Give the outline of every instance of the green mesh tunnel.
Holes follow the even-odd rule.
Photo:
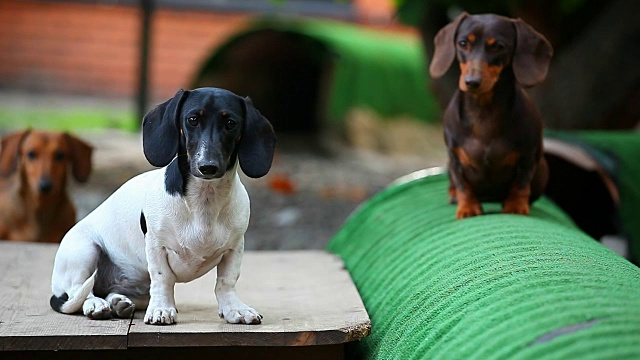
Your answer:
[[[568,216],[548,199],[544,198],[535,203],[530,216],[498,214],[498,206],[484,208],[489,214],[459,221],[454,220],[456,208],[447,201],[448,178],[444,175],[435,175],[388,188],[363,205],[347,222],[329,244],[329,250],[342,257],[361,295],[372,322],[372,334],[349,349],[355,358],[402,359],[422,358],[435,359],[567,359],[640,358],[640,269],[578,230]]]
[[[596,239],[608,234],[617,234],[623,236],[628,240],[629,256],[635,264],[640,264],[640,168],[637,162],[640,155],[640,134],[627,131],[590,131],[570,132],[548,131],[545,140],[545,154],[551,170],[550,180],[547,189],[547,194],[570,215],[578,226]]]
[[[213,50],[209,58],[205,60],[192,82],[192,86],[214,86],[226,88],[241,95],[249,95],[260,110],[273,124],[277,131],[311,132],[324,127],[340,127],[349,111],[354,108],[367,108],[384,117],[407,116],[420,121],[433,122],[439,120],[440,111],[430,90],[427,64],[420,39],[416,34],[383,32],[337,21],[275,17],[257,19]]]

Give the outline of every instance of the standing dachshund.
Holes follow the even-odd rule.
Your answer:
[[[92,147],[79,139],[66,133],[57,133],[26,130],[7,135],[2,140],[0,156],[0,239],[37,242],[60,242],[63,236],[76,222],[75,209],[66,191],[67,173],[71,167],[74,178],[81,183],[88,179],[91,169],[91,159]]]
[[[449,156],[450,200],[457,203],[456,219],[482,215],[481,201],[502,202],[503,213],[529,214],[530,203],[538,198],[544,190],[548,176],[548,169],[542,153],[542,136],[543,122],[540,113],[523,88],[537,85],[545,78],[553,51],[551,45],[544,37],[523,21],[490,14],[484,15],[470,15],[465,12],[439,31],[435,38],[435,51],[430,67],[432,77],[437,78],[443,75],[457,57],[460,67],[459,88],[454,95],[445,113],[444,134]]]

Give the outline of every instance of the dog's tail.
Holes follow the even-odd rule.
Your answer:
[[[62,313],[71,314],[80,310],[87,297],[93,288],[97,271],[97,269],[82,285],[79,289],[69,296],[66,292],[59,296],[53,295],[50,300],[50,306],[56,311]]]

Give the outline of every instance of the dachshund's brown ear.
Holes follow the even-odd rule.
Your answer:
[[[72,165],[72,173],[75,179],[79,182],[86,182],[88,179],[92,169],[92,155],[93,147],[82,140],[65,132],[65,137],[70,149],[70,157]]]
[[[463,12],[455,19],[440,30],[436,35],[434,39],[435,50],[431,61],[429,70],[432,77],[434,78],[438,78],[444,75],[454,61],[456,53],[455,42],[455,37],[458,28],[461,21],[469,15],[465,12]]]
[[[514,22],[517,34],[517,42],[513,60],[513,68],[517,81],[522,85],[526,87],[531,87],[543,81],[547,74],[551,58],[553,54],[553,48],[546,38],[535,30],[521,19],[516,19]]]
[[[0,158],[0,176],[6,176],[10,175],[16,171],[19,158],[19,151],[23,141],[31,130],[27,129],[22,131],[9,134],[3,137],[1,141]]]

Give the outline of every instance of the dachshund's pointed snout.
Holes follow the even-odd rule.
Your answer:
[[[217,166],[213,164],[203,164],[205,165],[200,165],[198,169],[203,175],[208,176],[212,176],[217,174],[218,172],[218,166]]]
[[[472,91],[479,89],[482,82],[482,80],[480,77],[472,76],[466,76],[465,79],[465,84],[468,89]]]
[[[40,180],[38,184],[38,188],[41,193],[46,194],[50,192],[52,190],[53,186],[51,179],[45,178],[40,179]]]

